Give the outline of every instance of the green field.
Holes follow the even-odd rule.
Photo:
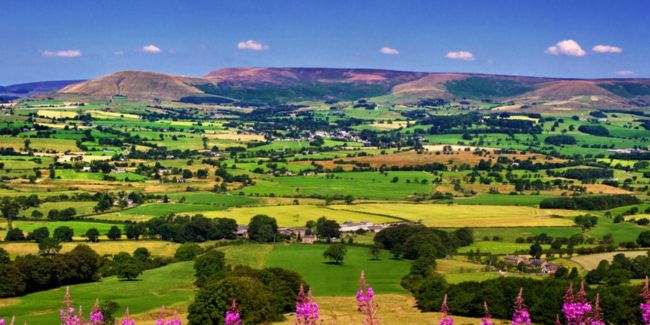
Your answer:
[[[192,262],[182,262],[147,271],[136,281],[120,281],[115,277],[104,278],[100,282],[75,285],[71,286],[71,295],[75,305],[83,305],[84,311],[89,312],[98,297],[101,301],[111,300],[117,302],[120,307],[115,316],[121,316],[127,306],[131,314],[137,314],[157,310],[163,305],[172,309],[177,305],[184,306],[192,302],[194,296],[193,283],[194,279]],[[0,299],[0,315],[6,316],[15,315],[17,323],[40,324],[54,324],[59,322],[58,310],[61,306],[66,289],[64,287],[30,294],[18,298]]]
[[[295,196],[308,197],[316,195],[322,196],[351,195],[356,199],[369,199],[402,200],[416,194],[426,194],[432,191],[431,181],[434,177],[426,172],[398,171],[384,174],[373,172],[337,173],[326,175],[275,177],[271,180],[260,182],[253,186],[245,188],[243,192],[249,195],[274,196]],[[415,180],[421,181],[426,180],[428,184],[416,183]],[[392,181],[397,176],[397,182]]]
[[[400,279],[409,272],[410,262],[405,260],[392,260],[387,252],[383,252],[379,261],[373,260],[368,248],[362,247],[348,246],[348,251],[343,265],[328,264],[322,255],[327,246],[320,244],[313,245],[276,245],[269,249],[269,245],[250,245],[219,248],[224,251],[229,262],[235,264],[244,264],[254,266],[281,267],[298,272],[312,286],[314,295],[321,296],[353,296],[358,288],[358,281],[361,270],[365,270],[368,283],[373,286],[377,294],[398,293],[407,293],[399,284]]]

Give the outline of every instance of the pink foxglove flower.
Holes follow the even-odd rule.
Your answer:
[[[519,293],[516,299],[514,307],[514,312],[512,318],[512,325],[530,325],[531,323],[530,315],[527,309],[527,307],[524,303],[523,294],[523,288],[520,288]]]
[[[374,291],[372,287],[368,287],[365,277],[365,272],[362,270],[360,278],[360,288],[357,292],[356,296],[357,304],[357,310],[364,313],[364,318],[362,322],[363,325],[375,325],[379,324],[378,312],[379,306],[374,300]]]
[[[640,304],[640,308],[642,312],[642,318],[644,322],[645,325],[649,325],[650,323],[650,293],[648,281],[648,277],[646,275],[644,286],[641,295],[642,299],[642,303]]]
[[[318,304],[315,302],[311,293],[311,289],[310,288],[305,296],[303,285],[301,284],[297,299],[296,306],[296,324],[301,325],[313,325],[317,324],[320,314]]]
[[[480,325],[494,325],[494,324],[491,320],[491,315],[490,315],[488,307],[487,302],[484,302],[484,312],[485,314],[481,321]]]
[[[441,306],[440,311],[443,315],[443,316],[439,322],[439,325],[453,325],[454,323],[453,319],[450,315],[449,309],[447,301],[448,296],[445,294],[442,305]]]
[[[600,303],[599,294],[597,294],[594,306],[593,314],[588,320],[588,324],[593,325],[605,325],[605,323],[603,319],[602,312],[600,307]]]
[[[130,318],[128,307],[127,307],[125,311],[124,317],[122,321],[121,320],[121,325],[135,325],[135,321],[134,320]]]
[[[90,324],[93,325],[99,325],[104,323],[104,320],[103,315],[99,307],[99,301],[97,298],[96,301],[91,312],[89,316]]]
[[[562,310],[569,325],[580,324],[584,324],[588,320],[589,316],[592,312],[592,305],[586,298],[586,294],[583,281],[581,283],[580,289],[574,298],[572,285],[571,283],[564,297],[564,302]]]
[[[240,325],[241,321],[240,316],[235,300],[233,300],[232,304],[228,311],[226,312],[225,319],[225,325]]]

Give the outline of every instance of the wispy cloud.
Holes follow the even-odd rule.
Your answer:
[[[269,46],[258,41],[252,40],[245,40],[247,41],[242,41],[237,44],[237,48],[243,50],[247,50],[260,51],[269,49]]]
[[[155,45],[152,44],[144,46],[141,50],[144,52],[149,53],[160,53],[162,50],[158,47]]]
[[[388,47],[382,47],[379,51],[380,53],[388,55],[398,55],[401,53],[396,49]]]
[[[446,54],[446,58],[458,60],[471,61],[475,60],[474,56],[471,52],[467,51],[451,51]]]
[[[615,71],[615,75],[616,74],[620,76],[628,76],[636,74],[631,70],[617,70],[619,71]]]
[[[593,53],[594,52],[601,53],[622,53],[622,48],[616,46],[606,45],[597,45],[592,48]]]
[[[546,53],[554,55],[562,55],[571,56],[582,57],[586,55],[586,51],[584,51],[580,45],[575,41],[571,39],[566,39],[568,40],[563,40],[559,42],[554,45],[547,48]]]
[[[116,50],[118,51],[114,51],[113,54],[113,55],[120,56],[124,55],[125,53],[125,52],[121,50]]]
[[[47,57],[52,57],[71,58],[78,57],[82,55],[81,51],[77,50],[64,50],[56,51],[46,50],[42,52],[42,56]]]

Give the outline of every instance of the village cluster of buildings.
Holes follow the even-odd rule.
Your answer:
[[[341,237],[343,237],[347,234],[362,232],[370,232],[375,233],[395,225],[395,223],[379,224],[375,224],[371,222],[363,221],[357,223],[349,221],[342,223],[340,229]],[[281,228],[277,231],[282,235],[290,238],[294,238],[298,242],[306,244],[312,244],[319,240],[318,235],[309,233],[307,227],[289,227],[287,228]],[[247,225],[238,225],[237,236],[247,238],[248,236]],[[337,241],[341,238],[330,238],[330,241]]]
[[[561,267],[560,265],[548,262],[542,259],[538,259],[530,258],[524,256],[510,255],[506,255],[503,259],[504,264],[510,266],[519,267],[522,262],[527,271],[534,272],[539,272],[547,274],[553,274]]]

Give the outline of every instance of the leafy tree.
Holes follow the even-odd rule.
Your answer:
[[[376,242],[371,246],[370,250],[371,254],[372,255],[374,260],[379,260],[380,258],[381,250],[383,249],[383,245],[380,243]]]
[[[114,317],[115,311],[116,313],[119,308],[119,304],[116,302],[112,300],[105,300],[100,304],[100,308],[99,308],[102,313],[104,320],[104,324],[111,324],[115,323],[115,319]]]
[[[324,217],[322,217],[317,220],[316,225],[316,231],[318,236],[322,238],[327,238],[328,240],[332,238],[338,238],[340,235],[340,225],[334,220],[330,220]]]
[[[192,260],[203,252],[203,248],[195,243],[186,243],[177,248],[175,255],[175,259],[182,261],[187,261]]]
[[[248,227],[248,233],[249,239],[259,242],[274,242],[278,231],[278,228],[276,220],[266,215],[256,215],[250,220]]]
[[[6,229],[10,230],[13,228],[12,223],[13,219],[17,217],[20,209],[20,205],[14,200],[9,197],[4,197],[0,205],[0,209],[2,212],[3,217],[7,220],[8,228]]]
[[[10,297],[22,294],[26,291],[27,286],[24,275],[20,272],[16,266],[12,264],[0,264],[0,297]]]
[[[637,242],[641,247],[650,247],[650,231],[647,230],[642,232],[638,235]]]
[[[337,244],[333,244],[328,247],[323,254],[324,257],[328,259],[332,260],[337,264],[343,264],[343,261],[345,256],[347,252],[347,249],[344,244],[338,243]]]
[[[117,226],[112,226],[109,230],[107,234],[107,237],[111,240],[118,240],[121,238],[122,234],[122,233],[121,229]]]
[[[87,237],[90,242],[99,242],[99,238],[100,234],[98,230],[95,228],[91,228],[85,233],[85,237]]]
[[[74,230],[71,228],[66,226],[62,226],[57,228],[56,228],[53,234],[53,238],[60,242],[71,242],[73,238],[74,234]]]
[[[189,325],[224,324],[224,311],[229,308],[233,300],[237,301],[239,311],[242,318],[242,324],[249,324],[268,323],[280,317],[273,309],[271,304],[272,294],[269,289],[257,279],[251,277],[241,276],[230,276],[217,281],[208,282],[204,287],[200,288],[195,297],[194,301],[188,308],[189,313],[188,317]]]
[[[145,234],[145,228],[142,224],[138,223],[129,223],[131,224],[126,224],[125,228],[125,232],[128,239],[133,239],[138,240],[141,236]]]
[[[8,230],[6,234],[5,241],[22,241],[26,239],[23,232],[20,228],[15,228]]]
[[[541,256],[543,252],[543,249],[539,242],[534,242],[530,247],[530,248],[529,252],[531,256],[537,259],[539,259]]]
[[[45,238],[38,242],[39,253],[43,255],[52,255],[58,253],[61,249],[62,247],[59,241],[53,238]]]
[[[471,245],[474,241],[474,236],[473,229],[468,227],[464,227],[455,231],[455,235],[456,237],[459,241],[460,246],[466,246]]]
[[[575,217],[574,222],[578,225],[582,227],[584,230],[589,229],[593,227],[597,224],[598,220],[599,219],[595,216],[586,215],[582,216],[579,216]]]
[[[0,264],[5,264],[10,263],[11,260],[9,254],[5,249],[0,247]]]
[[[223,252],[215,250],[211,250],[199,256],[195,259],[194,266],[196,281],[196,285],[201,288],[209,279],[213,279],[216,277],[222,277],[226,275],[226,270],[225,255]]]
[[[133,256],[128,258],[119,260],[114,262],[113,270],[119,279],[129,281],[135,280],[139,276],[142,274],[143,270],[142,266]]]
[[[45,239],[49,237],[49,229],[46,227],[40,227],[29,233],[27,239],[29,240],[33,240],[37,242],[40,242]]]
[[[149,250],[144,247],[140,247],[135,249],[133,253],[133,258],[137,261],[144,264],[148,263],[151,258],[151,254]]]
[[[109,209],[113,206],[113,198],[107,193],[98,193],[97,196],[98,202],[94,209],[95,212],[101,212],[105,211]]]

